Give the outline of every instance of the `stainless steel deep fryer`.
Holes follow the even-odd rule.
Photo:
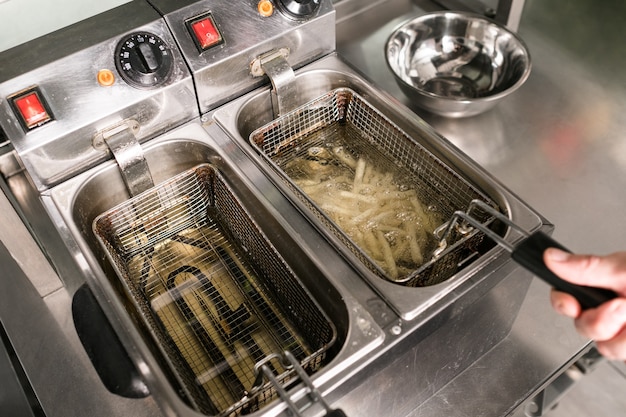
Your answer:
[[[263,233],[219,172],[206,164],[184,172],[98,216],[93,223],[93,230],[126,289],[192,404],[202,412],[213,415],[237,415],[250,413],[276,397],[276,387],[257,379],[255,368],[261,362],[271,369],[283,385],[291,380],[295,371],[284,366],[281,361],[268,359],[288,350],[309,374],[320,369],[336,336],[334,326],[300,284],[290,268]]]
[[[457,239],[445,252],[436,257],[432,256],[436,246],[433,231],[451,217],[455,211],[466,208],[471,201],[477,199],[498,208],[489,197],[422,146],[417,138],[411,137],[354,91],[347,88],[338,88],[252,132],[249,138],[251,145],[279,175],[282,181],[308,213],[314,215],[314,223],[324,232],[330,232],[340,243],[340,251],[347,249],[374,274],[389,281],[412,287],[432,285],[445,281],[458,271],[460,262],[493,246],[493,242],[483,241],[484,235],[478,231]],[[404,207],[392,206],[386,211],[391,223],[383,225],[371,221],[383,215],[370,207],[384,207],[389,194],[395,194],[405,201]],[[381,193],[370,195],[361,180],[369,167],[375,173]],[[362,219],[365,223],[352,230],[351,224]],[[324,193],[314,195],[308,190],[323,188]],[[487,216],[480,220],[490,225],[492,219]],[[328,193],[330,187],[338,188],[338,192]],[[369,207],[361,204],[371,198]]]

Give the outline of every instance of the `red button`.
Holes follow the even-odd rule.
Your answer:
[[[214,22],[212,17],[210,15],[202,17],[189,23],[189,26],[192,31],[196,41],[200,49],[203,50],[222,42],[222,37]]]
[[[14,99],[14,103],[18,110],[27,128],[31,129],[44,123],[52,119],[46,110],[37,92],[33,91]]]

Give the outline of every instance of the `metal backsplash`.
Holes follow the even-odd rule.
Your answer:
[[[493,19],[505,25],[513,31],[517,31],[520,21],[525,0],[420,0],[406,1],[412,3],[427,10],[444,9],[464,11],[468,11],[484,15]],[[370,8],[389,0],[334,0],[333,3],[337,11],[338,19],[359,13],[365,12]]]

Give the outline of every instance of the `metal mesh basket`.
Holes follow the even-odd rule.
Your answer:
[[[255,365],[271,355],[289,350],[310,374],[323,366],[327,351],[336,338],[333,325],[306,292],[290,268],[259,228],[219,173],[210,165],[202,165],[174,177],[99,216],[94,222],[94,231],[129,294],[193,405],[205,414],[233,416],[252,412],[275,398],[275,389],[269,384],[259,387],[256,380]],[[294,375],[280,361],[270,360],[268,364],[285,384]]]
[[[433,231],[452,216],[455,210],[465,210],[473,199],[478,199],[496,206],[489,198],[427,150],[352,90],[343,88],[330,92],[254,131],[250,136],[250,143],[275,171],[309,213],[313,214],[322,232],[329,232],[340,241],[340,249],[349,249],[363,265],[378,276],[389,281],[408,286],[423,286],[437,284],[451,277],[459,268],[458,263],[475,253],[482,244],[483,234],[474,233],[461,238],[436,259],[432,256],[437,244]]]

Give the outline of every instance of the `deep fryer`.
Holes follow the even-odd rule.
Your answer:
[[[187,2],[153,1],[151,6],[137,0],[101,16],[103,24],[86,39],[88,46],[54,58],[55,66],[24,69],[25,74],[1,83],[2,96],[18,98],[25,89],[45,99],[54,119],[30,130],[23,129],[13,109],[2,103],[2,126],[16,150],[10,155],[20,168],[8,176],[7,182],[39,242],[59,272],[70,296],[85,288],[93,293],[111,327],[132,367],[120,367],[120,373],[134,370],[145,387],[132,401],[154,400],[163,414],[193,416],[219,413],[206,403],[203,392],[194,393],[197,378],[178,346],[166,319],[176,316],[200,349],[231,337],[228,329],[237,328],[252,318],[253,302],[186,292],[198,288],[212,290],[205,260],[198,266],[183,264],[166,268],[165,287],[170,293],[148,304],[140,278],[138,287],[124,270],[146,258],[162,259],[151,254],[165,245],[198,249],[233,267],[234,285],[253,273],[234,273],[248,263],[258,270],[257,261],[246,260],[248,245],[207,250],[185,226],[164,220],[160,213],[186,206],[177,199],[159,202],[137,218],[133,212],[143,192],[154,192],[181,173],[208,162],[233,189],[261,234],[276,252],[262,257],[292,269],[300,290],[320,308],[312,314],[324,318],[323,329],[334,328],[336,337],[321,366],[308,368],[313,389],[299,376],[282,386],[295,406],[317,415],[314,391],[319,392],[333,408],[355,413],[360,405],[380,416],[379,404],[351,401],[372,384],[384,386],[397,395],[397,415],[406,415],[501,341],[511,328],[531,277],[513,265],[498,248],[476,235],[476,241],[445,274],[427,286],[403,285],[383,279],[352,252],[339,249],[344,244],[301,204],[247,142],[251,132],[298,107],[339,88],[348,88],[364,99],[364,108],[375,110],[375,119],[404,133],[412,147],[425,150],[419,158],[438,161],[436,171],[449,178],[469,193],[461,202],[477,196],[491,202],[529,229],[551,230],[548,223],[412,113],[378,90],[334,53],[334,15],[330,2],[323,1],[312,16],[296,17],[278,9],[270,19],[260,17],[253,3],[231,7],[229,2]],[[115,51],[128,52],[132,42],[149,43],[151,39],[171,53],[173,61],[163,79],[140,89],[122,76],[125,62],[116,65]],[[125,244],[112,228],[92,229],[93,221],[102,213],[113,214],[120,203],[126,209],[124,216],[141,229],[172,225],[171,231],[153,241],[143,230]],[[225,40],[214,48],[200,51],[188,28],[209,13]],[[268,404],[257,412],[254,404],[245,409],[259,415],[288,415],[288,401],[279,401],[270,385]],[[144,172],[147,165],[156,188],[143,184],[139,190],[132,186],[135,167]],[[100,68],[110,69],[117,78],[113,86],[98,85],[94,76]],[[256,394],[258,376],[246,376],[245,389]],[[294,328],[301,311],[280,312]],[[113,240],[109,250],[98,243],[98,229]],[[233,345],[254,345],[244,333]],[[230,304],[221,317],[210,305]],[[84,306],[74,303],[74,317],[84,317]],[[285,85],[262,73],[286,75]],[[149,309],[173,308],[161,318]],[[280,361],[273,359],[268,363],[280,372]],[[308,357],[296,351],[306,370]],[[516,240],[503,229],[497,229],[507,240]],[[291,310],[292,300],[285,300],[280,307]],[[281,91],[297,91],[285,101]],[[233,349],[223,342],[222,356]],[[87,22],[72,30],[88,30]],[[435,355],[421,356],[423,351],[437,351]],[[242,233],[257,229],[244,226]],[[320,347],[313,341],[306,346]]]

